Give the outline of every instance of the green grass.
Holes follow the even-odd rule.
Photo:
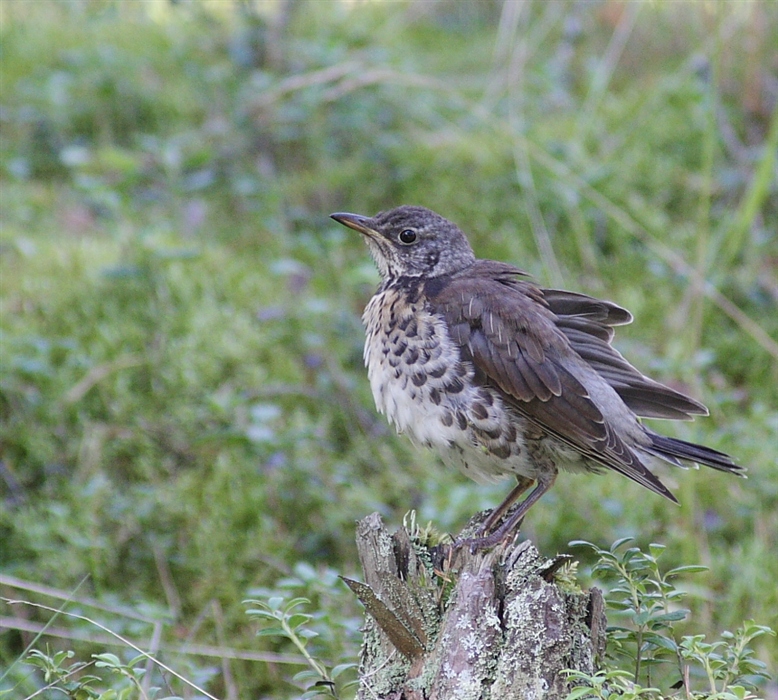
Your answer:
[[[398,525],[408,509],[453,532],[477,509],[496,505],[508,487],[475,486],[392,434],[373,408],[361,359],[361,311],[377,280],[362,242],[327,219],[331,211],[373,212],[405,202],[430,206],[463,226],[480,256],[509,260],[550,283],[612,299],[632,310],[638,322],[618,332],[617,346],[644,371],[693,392],[710,407],[712,417],[659,429],[733,453],[750,471],[746,482],[708,471],[663,473],[683,503],[678,509],[617,476],[565,476],[533,511],[524,529],[548,555],[579,538],[605,546],[622,535],[665,544],[667,565],[706,564],[687,600],[693,612],[683,632],[714,637],[749,618],[770,625],[778,608],[778,496],[776,383],[778,379],[776,120],[768,63],[778,35],[778,10],[751,2],[730,12],[699,3],[642,5],[621,53],[607,53],[618,20],[608,10],[564,3],[531,3],[514,25],[495,2],[468,11],[459,3],[303,4],[278,36],[272,16],[220,4],[59,3],[11,2],[3,7],[0,148],[2,331],[0,354],[0,569],[5,597],[58,607],[64,603],[32,590],[35,582],[76,597],[65,610],[89,616],[147,648],[154,626],[122,615],[131,609],[160,624],[163,661],[219,697],[297,697],[291,677],[300,667],[251,660],[251,653],[295,653],[292,646],[256,634],[241,602],[258,591],[289,590],[312,599],[322,634],[312,649],[331,664],[355,660],[359,606],[331,575],[357,572],[353,522],[376,509]],[[20,658],[32,637],[12,626],[0,633],[1,687],[31,695],[44,681]],[[37,648],[74,649],[84,662],[107,647],[78,640],[85,623],[59,617],[53,622],[66,637],[42,636]],[[50,619],[43,610],[0,602],[0,614],[33,627]],[[175,652],[193,643],[242,650],[244,659]],[[777,669],[778,647],[773,637],[759,639],[758,655]],[[87,606],[85,598],[103,602],[109,613]]]

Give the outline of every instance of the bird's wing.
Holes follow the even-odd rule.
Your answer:
[[[650,472],[607,420],[575,373],[575,353],[566,335],[556,326],[554,314],[543,301],[542,292],[536,285],[516,279],[519,271],[501,263],[480,260],[463,274],[429,285],[427,292],[431,310],[445,317],[453,341],[457,343],[464,357],[472,361],[476,371],[476,379],[499,389],[507,401],[531,421],[594,461],[618,471],[655,492],[675,500],[665,486]]]
[[[585,295],[554,289],[542,289],[543,299],[556,317],[556,326],[565,334],[574,350],[616,391],[627,406],[637,415],[643,417],[683,420],[689,420],[695,415],[707,415],[708,411],[704,405],[666,386],[647,377],[634,367],[610,344],[614,334],[613,327],[630,323],[633,318],[629,312],[613,303],[596,299]]]

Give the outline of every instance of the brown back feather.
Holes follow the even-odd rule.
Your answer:
[[[652,490],[674,500],[673,496],[646,467],[606,420],[574,372],[576,352],[563,329],[557,326],[558,318],[545,300],[541,289],[529,282],[517,279],[522,272],[506,264],[479,260],[462,274],[438,281],[427,290],[431,310],[442,315],[452,330],[452,337],[460,347],[463,357],[474,364],[478,378],[501,391],[506,401],[532,422],[596,462],[616,470]],[[586,309],[592,324],[598,324],[609,333],[608,319],[614,325],[625,321],[625,311],[612,304],[597,305],[595,300],[581,296],[577,301],[571,296],[558,304],[570,306],[571,300]]]

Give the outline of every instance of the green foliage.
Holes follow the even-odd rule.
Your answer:
[[[33,648],[29,654],[26,661],[30,665],[40,668],[43,674],[43,680],[48,686],[61,688],[73,698],[86,699],[98,698],[102,695],[91,686],[100,680],[97,676],[80,673],[91,664],[84,662],[69,662],[76,655],[72,650],[64,651],[59,651],[50,655]],[[79,674],[76,681],[70,678],[75,674]]]
[[[687,574],[705,572],[707,567],[692,565],[679,566],[663,572],[658,561],[666,548],[658,544],[650,544],[646,553],[638,547],[625,547],[633,538],[621,538],[607,550],[585,541],[571,541],[570,546],[584,546],[593,550],[598,559],[592,569],[593,575],[608,585],[605,597],[610,620],[624,618],[629,626],[609,625],[607,632],[607,662],[605,668],[592,676],[577,671],[570,674],[578,686],[568,695],[567,700],[583,698],[663,698],[677,696],[723,700],[739,700],[758,697],[752,694],[759,684],[771,678],[764,663],[756,658],[751,642],[764,635],[776,635],[772,629],[747,620],[734,632],[724,631],[719,642],[707,643],[704,634],[678,636],[676,624],[686,619],[690,611],[677,606],[687,593],[676,585],[676,580]],[[682,689],[675,693],[663,692],[654,685]],[[705,690],[695,690],[699,683]]]
[[[778,258],[775,162],[778,134],[769,91],[769,63],[778,30],[778,7],[750,2],[731,12],[702,3],[648,3],[620,19],[581,3],[526,3],[514,17],[499,3],[146,2],[2,2],[0,80],[0,577],[31,604],[68,601],[82,578],[88,581],[70,603],[146,650],[158,642],[173,666],[217,696],[295,697],[294,664],[305,663],[289,638],[255,637],[239,602],[248,597],[309,598],[317,637],[307,644],[329,669],[355,657],[357,604],[328,577],[356,570],[352,523],[374,509],[398,523],[410,508],[444,532],[456,531],[474,511],[499,503],[507,486],[480,487],[443,470],[434,458],[395,437],[375,413],[362,366],[360,311],[378,279],[361,242],[328,220],[331,211],[374,212],[403,202],[429,205],[463,225],[479,255],[512,261],[546,282],[610,298],[633,310],[639,322],[618,332],[617,345],[637,366],[663,381],[678,382],[711,406],[711,418],[662,430],[733,453],[750,470],[748,482],[717,474],[662,473],[682,501],[678,510],[620,478],[565,475],[524,525],[543,551],[560,550],[570,539],[666,541],[669,569],[702,560],[710,570],[688,603],[707,638],[778,609],[778,475],[772,446],[778,443],[775,262]],[[17,622],[0,636],[1,689],[32,694],[45,685],[42,668],[21,672],[28,632],[50,622],[50,611],[1,603],[0,614]],[[78,671],[133,693],[131,656],[118,655],[130,676],[95,667],[93,655],[106,653],[105,644],[88,642],[93,624],[64,615],[47,657],[74,650]],[[760,660],[778,666],[776,641],[765,636],[754,642]],[[256,654],[287,654],[284,661],[268,666]],[[620,54],[610,40],[630,32]],[[154,687],[170,675],[156,669]]]
[[[753,680],[769,679],[765,664],[754,658],[756,652],[748,646],[755,638],[767,634],[776,635],[771,628],[756,624],[750,619],[734,632],[723,631],[721,642],[705,643],[705,635],[686,636],[680,641],[680,654],[683,659],[697,664],[702,667],[709,685],[708,690],[710,698],[744,698],[749,689],[753,689]]]
[[[139,665],[148,658],[145,653],[126,661],[110,653],[92,654],[93,662],[73,662],[65,665],[74,655],[73,651],[61,651],[51,654],[32,649],[24,662],[42,670],[46,690],[57,690],[73,700],[129,700],[133,698],[142,698],[146,700],[180,700],[180,696],[160,696],[160,687],[151,687],[146,691],[141,682],[147,670]],[[97,675],[82,673],[87,668],[104,669],[112,676],[106,689],[100,689],[104,679]]]
[[[310,669],[299,672],[293,677],[293,681],[304,683],[308,688],[302,698],[330,697],[341,698],[339,688],[345,689],[354,684],[353,680],[344,684],[342,676],[344,672],[356,669],[356,663],[342,663],[329,670],[321,661],[311,655],[307,647],[309,641],[320,634],[309,626],[315,615],[304,613],[297,609],[302,606],[309,605],[311,601],[305,598],[294,598],[288,601],[280,596],[271,596],[264,600],[247,600],[248,604],[258,606],[247,610],[247,615],[270,622],[272,626],[264,627],[258,632],[258,636],[282,637],[287,639],[296,647],[306,660]],[[319,617],[320,622],[326,621]]]

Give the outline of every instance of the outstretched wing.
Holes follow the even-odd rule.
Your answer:
[[[427,290],[432,310],[445,317],[453,340],[458,344],[464,357],[474,364],[477,380],[499,389],[507,401],[532,422],[594,461],[618,471],[655,492],[675,500],[671,493],[642,463],[607,420],[576,373],[576,363],[580,362],[565,333],[557,327],[555,315],[544,301],[542,290],[530,283],[516,279],[521,272],[509,265],[488,261],[477,261],[464,276],[435,281]]]
[[[708,411],[704,405],[666,386],[647,377],[634,367],[610,344],[614,334],[613,326],[629,324],[633,319],[629,312],[613,303],[562,290],[542,289],[543,299],[556,317],[556,325],[566,336],[574,350],[616,391],[627,406],[637,415],[643,417],[682,420],[692,419],[694,415],[707,415]]]

